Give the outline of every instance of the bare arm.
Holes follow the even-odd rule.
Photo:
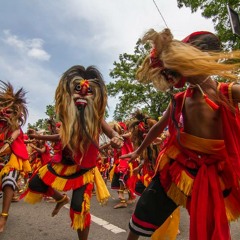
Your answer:
[[[170,115],[170,111],[169,106],[165,113],[162,117],[150,130],[144,139],[142,143],[138,148],[136,151],[139,156],[143,151],[143,150],[149,146],[154,140],[156,140],[166,127],[168,123],[168,120]]]
[[[50,141],[55,142],[60,140],[60,136],[59,134],[49,135],[44,135],[32,134],[27,135],[31,138],[34,138],[39,140]]]
[[[102,123],[102,130],[107,137],[111,139],[112,138],[119,135],[118,134],[118,133],[111,128],[105,120],[103,120]]]
[[[10,147],[13,142],[14,141],[15,141],[20,134],[21,130],[20,132],[20,129],[16,129],[18,130],[13,131],[10,137],[9,138],[4,140],[4,145],[1,147],[0,152],[1,153],[5,151],[8,147]]]
[[[38,152],[40,153],[44,153],[46,151],[46,147],[44,146],[41,148],[39,148],[33,144],[30,144],[30,146]]]
[[[107,137],[111,139],[110,143],[112,147],[117,148],[118,148],[122,147],[123,143],[123,139],[119,136],[119,134],[110,127],[104,119],[102,122],[102,130],[106,135]]]

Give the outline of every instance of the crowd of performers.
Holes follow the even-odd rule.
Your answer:
[[[107,123],[104,118],[107,101],[107,90],[101,74],[93,65],[86,68],[77,64],[65,71],[59,81],[55,94],[55,108],[58,121],[49,120],[49,128],[46,132],[30,129],[24,135],[22,128],[28,113],[26,105],[25,92],[23,88],[16,91],[9,82],[0,81],[0,183],[2,194],[2,211],[0,215],[0,233],[4,231],[7,221],[11,202],[23,198],[25,202],[33,204],[45,199],[54,201],[56,205],[52,212],[52,217],[56,215],[65,204],[70,203],[71,227],[77,231],[79,240],[87,240],[91,221],[90,208],[90,200],[94,192],[100,204],[106,203],[110,196],[107,184],[108,179],[112,189],[117,191],[119,201],[113,209],[125,208],[130,204],[137,202],[129,224],[128,240],[136,240],[141,236],[151,237],[152,240],[165,239],[176,239],[179,223],[179,206],[186,207],[190,216],[190,240],[230,240],[229,222],[240,217],[240,156],[239,152],[240,116],[238,104],[240,103],[240,86],[234,82],[239,80],[239,51],[228,53],[216,53],[220,50],[220,41],[214,34],[207,32],[195,32],[181,41],[175,40],[170,30],[165,28],[161,33],[151,29],[142,38],[143,43],[150,41],[153,47],[150,53],[145,59],[137,72],[137,80],[142,83],[152,83],[158,90],[170,92],[171,100],[167,109],[157,121],[139,110],[132,114],[128,121]],[[218,83],[213,76],[218,76],[235,81],[228,83]],[[187,83],[186,90],[175,93],[172,88],[181,88]],[[100,137],[103,133],[108,138],[108,142],[100,142]],[[65,192],[72,190],[71,199]]]
[[[54,216],[58,212],[62,205],[68,203],[70,200],[67,195],[56,193],[60,197],[59,201],[52,197],[54,190],[46,188],[47,182],[50,186],[53,182],[59,191],[64,191],[68,190],[67,181],[58,186],[58,177],[51,175],[51,170],[47,174],[47,169],[51,166],[61,163],[64,149],[59,137],[60,130],[62,122],[55,122],[52,118],[48,122],[48,129],[30,129],[24,134],[20,126],[24,123],[27,113],[25,94],[23,88],[15,93],[12,84],[1,81],[1,90],[3,106],[0,114],[2,148],[1,149],[1,187],[3,199],[2,213],[0,217],[0,232],[3,232],[6,223],[11,202],[16,202],[23,198],[30,203],[35,203],[43,199],[49,202],[56,202],[57,204],[52,214]],[[116,190],[118,195],[119,201],[113,209],[124,208],[136,202],[136,195],[140,195],[144,189],[149,183],[154,173],[154,167],[157,156],[162,145],[167,136],[167,130],[163,133],[161,138],[157,139],[139,158],[129,163],[127,159],[120,159],[120,156],[132,152],[141,142],[149,130],[157,121],[138,111],[132,115],[130,120],[126,122],[110,122],[107,130],[118,135],[120,142],[120,146],[114,148],[111,143],[109,138],[105,138],[109,142],[101,143],[96,151],[96,167],[102,177],[105,186],[109,180],[111,189]],[[74,206],[79,211],[82,209],[73,205],[71,209],[72,227],[76,229],[83,229],[87,224],[89,225],[90,218],[79,221],[74,214]],[[64,167],[67,173],[74,176],[76,169],[72,169],[72,163]],[[96,189],[94,182],[88,190],[88,195],[95,194]],[[19,109],[19,115],[12,119],[12,114],[15,113],[15,109]],[[106,192],[100,199],[101,202],[110,196]],[[32,184],[37,188],[36,192],[40,191],[40,194],[35,193],[35,190],[31,190]],[[82,178],[79,182],[88,181],[89,176],[85,179]],[[77,182],[74,177],[74,184],[82,184]],[[82,226],[77,225],[80,221]],[[65,161],[69,161],[66,157]]]

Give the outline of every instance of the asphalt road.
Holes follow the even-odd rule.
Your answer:
[[[20,202],[12,203],[8,221],[4,233],[0,233],[0,240],[74,240],[78,240],[76,231],[72,230],[70,226],[69,207],[68,205],[61,210],[57,216],[51,218],[51,212],[56,204],[42,201],[42,202],[34,205],[30,205],[21,200]],[[126,208],[118,209],[113,209],[113,206],[118,203],[116,191],[111,191],[112,197],[106,206],[102,207],[97,203],[95,195],[93,197],[91,203],[92,222],[89,236],[89,240],[126,240],[128,232],[128,222],[133,211],[135,204],[130,205]],[[179,229],[181,233],[177,238],[177,240],[188,240],[189,217],[185,209],[181,209],[181,217]],[[231,226],[232,240],[240,240],[240,226],[239,222],[234,222]],[[150,238],[140,237],[139,240],[146,240]],[[3,202],[0,198],[0,204]]]

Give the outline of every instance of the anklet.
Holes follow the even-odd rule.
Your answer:
[[[56,203],[60,203],[64,201],[67,197],[67,194],[62,194],[64,195],[63,198],[57,201],[56,202]]]
[[[5,218],[8,217],[8,213],[1,213],[0,215]]]

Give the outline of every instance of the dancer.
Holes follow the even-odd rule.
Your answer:
[[[26,147],[24,143],[23,133],[21,127],[26,121],[27,115],[28,113],[26,105],[25,92],[23,88],[21,88],[15,92],[13,87],[10,83],[6,83],[0,80],[0,186],[3,193],[2,211],[0,215],[0,233],[4,231],[5,226],[7,222],[10,206],[13,199],[14,193],[17,190],[18,186],[17,184],[20,173],[22,172],[26,174],[31,171],[30,164],[28,160],[28,155]]]
[[[228,53],[212,52],[220,49],[220,41],[214,34],[206,32],[196,32],[187,37],[183,42],[174,40],[170,30],[166,29],[159,33],[151,29],[144,35],[143,42],[150,40],[153,44],[153,49],[151,53],[144,61],[137,74],[139,81],[145,83],[152,81],[156,88],[165,91],[173,87],[181,87],[188,82],[188,87],[186,91],[176,94],[172,94],[171,102],[166,112],[156,125],[152,127],[140,147],[133,152],[122,157],[134,159],[156,138],[161,134],[164,129],[168,124],[170,135],[164,149],[159,153],[155,176],[140,198],[129,224],[130,230],[127,240],[136,240],[140,235],[151,236],[157,228],[161,226],[178,205],[186,207],[190,215],[190,239],[194,240],[199,239],[215,239],[222,240],[230,239],[229,221],[237,219],[240,215],[240,192],[239,188],[240,166],[239,140],[240,132],[240,115],[238,107],[240,100],[240,86],[234,83],[238,78],[240,51]],[[219,76],[234,81],[229,83],[217,82],[214,76]]]
[[[56,215],[62,207],[70,201],[68,196],[59,192],[72,190],[72,196],[70,206],[70,215],[72,222],[72,227],[77,231],[79,239],[84,240],[88,239],[91,216],[90,218],[90,200],[92,192],[93,184],[95,185],[97,199],[103,204],[107,201],[110,195],[102,178],[96,166],[96,163],[99,149],[98,148],[99,134],[103,131],[111,140],[113,147],[121,147],[122,141],[118,134],[112,130],[110,126],[104,121],[105,108],[107,103],[107,99],[106,88],[101,74],[95,67],[91,66],[87,68],[78,65],[70,68],[64,73],[59,82],[55,95],[55,104],[56,112],[61,123],[60,134],[56,134],[49,136],[44,135],[37,137],[44,140],[57,141],[61,140],[62,148],[54,155],[49,164],[40,168],[38,173],[30,180],[28,192],[25,198],[25,202],[34,203],[41,201],[43,195],[52,196],[56,201],[56,206],[52,213],[52,217]]]
[[[121,201],[114,206],[114,209],[122,208],[126,208],[129,202],[129,204],[130,204],[134,202],[136,197],[133,186],[132,184],[131,186],[129,181],[131,177],[133,168],[137,167],[138,163],[139,162],[135,161],[131,163],[128,162],[128,159],[120,159],[118,158],[122,155],[133,151],[133,145],[131,139],[131,133],[128,129],[126,124],[123,122],[114,122],[112,123],[112,127],[124,140],[123,145],[120,149],[115,149],[114,154],[114,165],[110,173],[111,189],[117,189],[119,201]],[[125,191],[128,192],[128,200],[126,200],[124,195]]]

